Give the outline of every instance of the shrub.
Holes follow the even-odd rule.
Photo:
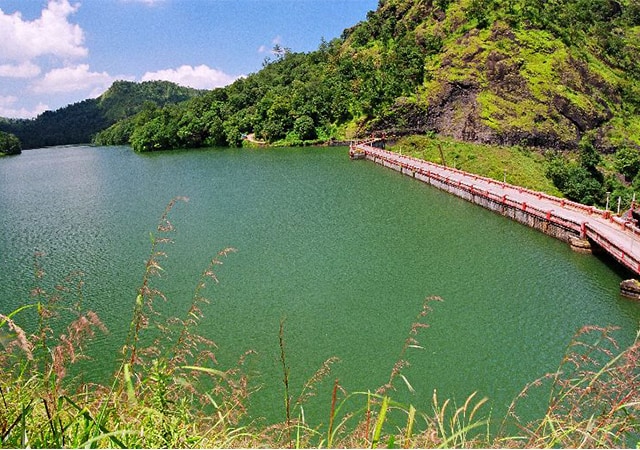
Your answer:
[[[302,141],[316,139],[317,135],[313,119],[307,115],[302,115],[296,119],[293,126],[293,130]]]
[[[15,135],[8,133],[0,131],[0,154],[20,154],[22,150],[21,144],[19,139]]]
[[[640,152],[638,149],[629,147],[623,147],[616,151],[614,164],[616,169],[628,180],[633,180],[640,170]]]

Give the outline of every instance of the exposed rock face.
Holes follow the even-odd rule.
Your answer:
[[[443,134],[465,141],[482,141],[491,138],[491,131],[479,122],[477,96],[479,91],[478,86],[472,83],[457,82],[444,85],[438,103],[434,104],[429,108],[427,121],[429,128]]]
[[[509,145],[524,145],[562,150],[575,149],[585,133],[593,132],[596,146],[602,151],[614,151],[608,136],[607,122],[614,117],[613,107],[621,102],[620,90],[586,63],[575,58],[563,43],[541,33],[532,37],[529,30],[514,30],[504,23],[496,22],[486,30],[472,29],[444,49],[427,69],[429,79],[415,101],[399,98],[390,110],[390,114],[370,124],[372,131],[409,130],[420,132],[431,131],[463,141]]]
[[[397,99],[391,110],[393,120],[381,120],[370,126],[370,131],[391,131],[401,135],[406,131],[421,133],[431,131],[460,140],[475,142],[495,142],[497,138],[496,134],[479,120],[477,97],[479,90],[478,86],[471,83],[447,83],[442,86],[442,91],[436,103],[427,108],[414,102],[409,101],[405,98]]]
[[[552,105],[561,115],[565,117],[573,123],[579,133],[583,133],[587,131],[598,127],[612,117],[611,111],[607,109],[603,112],[597,111],[598,110],[585,111],[578,106],[570,102],[567,98],[556,95],[553,99]]]

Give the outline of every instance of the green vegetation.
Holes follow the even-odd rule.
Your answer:
[[[604,181],[603,175],[598,168],[602,160],[600,155],[595,149],[592,142],[589,138],[584,138],[581,142],[577,161],[568,160],[564,157],[559,155],[552,155],[549,159],[549,164],[547,170],[547,174],[553,181],[556,186],[572,200],[591,205],[602,203],[605,196]]]
[[[547,156],[546,175],[562,193],[566,198],[586,204],[604,207],[606,203],[607,193],[612,202],[619,197],[625,210],[631,205],[635,196],[640,190],[640,180],[638,176],[640,168],[640,150],[633,146],[620,146],[614,154],[601,154],[596,151],[591,137],[587,134],[581,142],[578,151],[569,153],[549,152]]]
[[[0,131],[0,155],[5,155],[20,154],[22,150],[21,144],[19,139],[13,134],[7,133]]]
[[[390,150],[421,159],[501,181],[505,180],[509,183],[548,193],[552,195],[560,196],[563,195],[545,174],[546,168],[546,159],[539,153],[520,146],[504,146],[473,144],[458,141],[448,138],[438,138],[434,136],[410,136],[402,139],[392,146]]]
[[[96,99],[89,99],[67,106],[56,111],[46,111],[34,119],[28,120],[0,120],[0,131],[8,132],[18,136],[24,149],[48,146],[87,143],[91,142],[95,134],[116,122],[137,113],[149,105],[160,106],[186,100],[198,95],[200,91],[179,86],[169,82],[159,81],[136,83],[117,80],[106,92]]]
[[[202,98],[144,113],[98,136],[99,143],[130,143],[138,151],[209,145],[242,145],[241,136],[254,134],[257,138],[276,145],[296,145],[346,139],[382,131],[392,134],[423,134],[431,132],[460,141],[575,151],[584,134],[591,134],[596,150],[610,152],[620,147],[639,147],[640,135],[637,118],[640,83],[638,61],[640,20],[636,0],[613,2],[609,0],[575,0],[559,3],[521,1],[469,0],[426,2],[410,0],[381,0],[377,10],[368,14],[366,20],[345,31],[339,39],[321,43],[318,50],[304,55],[277,47],[275,61],[266,61],[262,70],[225,88],[213,91]]]
[[[216,345],[197,330],[207,304],[209,285],[219,282],[214,271],[234,249],[220,251],[201,274],[183,318],[165,318],[159,315],[153,303],[170,299],[154,285],[172,239],[173,227],[168,217],[178,198],[169,203],[151,240],[151,250],[135,300],[128,335],[115,356],[116,370],[105,384],[83,384],[71,376],[92,337],[106,329],[95,313],[83,309],[83,282],[81,273],[73,273],[56,285],[48,282],[38,253],[35,258],[34,283],[30,300],[13,312],[0,314],[0,411],[0,438],[4,448],[106,448],[318,447],[491,448],[569,447],[610,448],[636,445],[640,437],[640,372],[637,367],[640,344],[638,337],[626,348],[619,349],[610,328],[584,327],[576,333],[556,371],[531,382],[512,402],[504,418],[493,416],[476,392],[459,405],[434,393],[430,407],[424,412],[392,400],[394,391],[413,388],[405,375],[412,352],[421,351],[420,335],[428,326],[426,322],[439,298],[429,296],[420,309],[386,383],[374,391],[346,392],[337,379],[326,393],[319,389],[320,381],[329,377],[335,358],[330,358],[300,387],[291,382],[284,323],[280,326],[279,338],[284,400],[283,423],[268,424],[246,416],[247,408],[251,401],[252,381],[244,367],[251,351],[242,356],[235,367],[219,368],[215,360]],[[525,423],[518,419],[527,408],[526,396],[535,388],[548,393],[547,409],[538,419]],[[326,399],[326,419],[320,423],[308,423],[304,412],[305,402],[310,396]]]

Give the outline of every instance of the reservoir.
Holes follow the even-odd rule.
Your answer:
[[[202,272],[218,251],[228,247],[237,249],[215,268],[219,284],[209,283],[200,332],[218,345],[216,356],[221,370],[231,366],[247,351],[252,350],[245,367],[255,388],[250,410],[253,417],[264,416],[269,423],[285,419],[278,328],[283,320],[292,396],[298,396],[306,380],[330,357],[339,357],[305,414],[326,423],[335,378],[348,392],[374,390],[386,383],[426,297],[438,296],[418,338],[423,350],[410,348],[404,357],[412,364],[402,371],[416,392],[412,392],[400,381],[391,397],[427,411],[435,388],[440,399],[452,397],[460,404],[474,391],[489,398],[493,417],[501,418],[510,402],[528,382],[556,369],[574,333],[584,325],[617,326],[620,344],[631,343],[640,320],[640,305],[619,296],[619,283],[626,275],[621,269],[594,256],[574,253],[566,244],[390,170],[365,161],[349,161],[347,148],[247,149],[211,149],[138,155],[128,147],[92,147],[78,146],[25,151],[21,156],[0,158],[0,313],[7,314],[28,300],[37,283],[50,290],[71,273],[83,272],[82,305],[96,312],[110,331],[91,342],[86,351],[94,360],[80,363],[83,381],[100,381],[114,368],[117,351],[123,343],[150,250],[150,238],[166,205],[176,196],[188,196],[189,202],[178,202],[170,213],[174,244],[163,247],[162,276],[153,281],[168,299],[157,304],[163,314],[184,316]],[[41,282],[34,279],[34,258],[47,274]],[[535,396],[529,400],[532,410],[541,408]]]

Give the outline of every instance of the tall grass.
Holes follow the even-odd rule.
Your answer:
[[[155,234],[151,234],[151,251],[144,268],[141,284],[132,307],[133,312],[127,337],[117,358],[119,364],[109,383],[102,385],[79,385],[66,379],[67,367],[83,356],[82,349],[96,331],[106,331],[95,312],[81,310],[82,282],[73,277],[50,292],[43,287],[44,272],[36,255],[35,286],[31,294],[31,302],[7,315],[0,315],[0,330],[6,331],[5,350],[0,358],[2,373],[0,380],[0,435],[3,446],[13,447],[188,447],[226,446],[243,435],[243,429],[238,424],[245,411],[249,383],[241,370],[243,359],[234,368],[218,369],[215,359],[215,344],[198,333],[197,326],[202,317],[202,306],[209,302],[205,295],[207,284],[217,282],[215,269],[233,249],[224,249],[216,255],[202,273],[183,318],[162,318],[156,310],[154,303],[169,300],[154,285],[154,279],[162,273],[162,260],[167,257],[166,247],[172,243],[173,226],[168,217],[175,203],[187,199],[177,198],[170,202],[160,219]],[[38,322],[35,330],[27,332],[16,322],[19,315],[30,309],[37,311]],[[65,329],[55,322],[66,317],[70,312],[76,316]],[[65,297],[73,293],[73,282],[77,287],[72,301]]]
[[[516,439],[526,447],[604,448],[637,446],[640,441],[640,371],[638,365],[640,353],[640,334],[637,334],[632,344],[621,351],[612,335],[614,328],[606,327],[585,326],[578,331],[570,343],[557,371],[546,375],[527,386],[512,404],[503,425],[512,420],[519,428],[520,432]],[[540,387],[550,385],[547,409],[543,417],[530,423],[522,424],[516,415],[517,403],[532,389]]]
[[[639,337],[625,349],[619,349],[610,328],[583,327],[569,344],[557,370],[529,384],[513,402],[504,418],[493,426],[486,399],[474,392],[460,404],[433,393],[430,407],[426,411],[393,400],[398,390],[414,390],[406,373],[413,353],[424,349],[420,333],[428,328],[427,320],[438,297],[426,298],[400,349],[398,360],[391,366],[388,381],[377,388],[348,393],[336,378],[327,392],[320,390],[321,382],[329,377],[336,358],[327,359],[301,386],[292,385],[286,347],[286,324],[283,319],[279,331],[280,358],[282,368],[283,422],[259,426],[246,412],[251,400],[250,382],[243,365],[252,352],[246,352],[233,367],[221,368],[216,360],[216,344],[197,332],[211,285],[217,283],[216,269],[234,249],[228,248],[217,253],[200,275],[183,318],[161,316],[154,304],[170,300],[154,286],[172,242],[173,225],[168,218],[175,203],[187,200],[179,197],[170,202],[150,238],[151,248],[133,304],[129,331],[117,355],[114,373],[105,384],[82,384],[70,375],[74,363],[85,358],[84,350],[96,333],[107,331],[95,312],[83,310],[83,275],[77,271],[52,288],[47,284],[41,253],[34,256],[34,286],[26,303],[12,312],[0,313],[0,343],[4,350],[0,355],[0,440],[2,447],[63,448],[97,448],[316,447],[429,447],[433,448],[544,447],[623,447],[637,444],[640,434],[640,404]],[[526,407],[526,395],[533,389],[548,389],[549,397],[546,412],[538,419],[524,424],[517,414]],[[318,423],[309,422],[305,409],[311,396],[326,401],[326,418]],[[35,323],[31,330],[25,323]]]

